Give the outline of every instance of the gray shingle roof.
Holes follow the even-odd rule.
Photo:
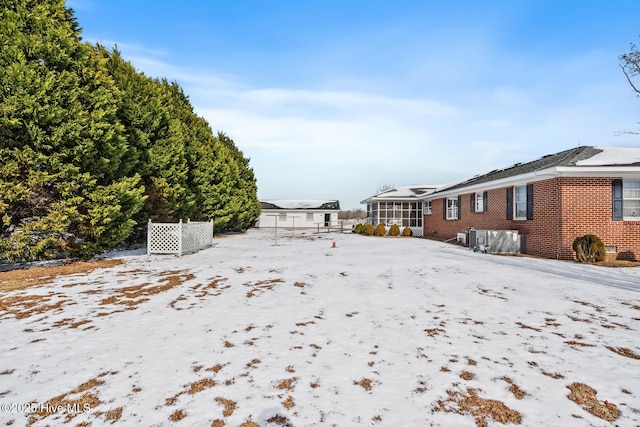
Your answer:
[[[590,158],[603,150],[589,146],[582,146],[552,154],[547,155],[532,161],[524,163],[519,163],[503,168],[494,170],[485,174],[476,176],[465,181],[456,183],[456,184],[439,188],[435,193],[453,190],[466,187],[529,173],[548,168],[562,166],[576,166],[576,162]]]

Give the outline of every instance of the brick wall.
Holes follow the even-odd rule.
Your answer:
[[[461,194],[461,218],[457,220],[443,220],[443,211],[446,199],[437,199],[432,201],[432,214],[424,217],[424,236],[433,236],[443,239],[452,238],[470,226],[478,229],[517,230],[526,237],[526,253],[549,258],[574,259],[572,244],[574,239],[585,234],[594,234],[601,238],[606,246],[616,246],[618,252],[607,256],[622,259],[640,259],[640,222],[612,221],[611,183],[614,178],[573,178],[561,177],[533,183],[533,220],[506,220],[506,187],[488,191],[488,212],[471,212],[470,205],[471,193]]]
[[[626,259],[640,259],[640,221],[612,221],[612,182],[614,178],[559,178],[562,189],[562,248],[561,259],[572,259],[574,254],[571,246],[575,238],[587,234],[593,234],[601,238],[605,246],[616,246],[616,253],[608,254],[609,258]]]

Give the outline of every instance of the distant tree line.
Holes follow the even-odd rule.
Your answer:
[[[352,209],[354,210],[339,211],[338,214],[338,218],[341,219],[362,219],[366,218],[367,214],[365,213],[367,212],[362,209]]]
[[[248,161],[230,137],[221,132],[214,134],[206,121],[195,114],[188,98],[177,83],[151,78],[136,70],[118,51],[84,42],[72,10],[66,7],[64,0],[0,0],[0,259],[19,261],[50,258],[62,253],[84,258],[144,235],[147,221],[207,220],[214,219],[214,230],[245,229],[254,223],[260,213],[255,176]]]

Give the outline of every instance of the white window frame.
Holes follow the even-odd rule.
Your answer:
[[[625,179],[622,184],[623,188],[623,221],[640,221],[640,180],[629,180]],[[628,207],[629,203],[627,202],[634,202],[635,208],[631,208],[632,215],[627,215],[627,212],[631,209]],[[638,194],[631,194],[634,192]]]
[[[430,201],[425,201],[424,204],[424,214],[427,215],[431,215],[432,213],[432,202]]]
[[[474,212],[484,212],[484,203],[483,192],[478,192],[476,193],[475,194],[475,208]]]
[[[278,221],[279,220],[281,222],[287,221],[287,213],[279,213]]]
[[[459,210],[458,201],[458,197],[451,197],[446,199],[447,207],[446,213],[447,211],[446,218],[448,220],[457,220],[458,218],[458,208]]]
[[[307,213],[306,216],[306,221],[309,222],[313,222],[314,218],[314,214],[312,213]]]
[[[527,220],[527,185],[523,185],[519,186],[513,186],[513,216],[514,220]],[[517,208],[520,206],[520,209]],[[519,211],[521,214],[519,215]]]

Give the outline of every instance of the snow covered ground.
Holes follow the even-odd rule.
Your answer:
[[[640,304],[640,268],[613,269],[523,257],[502,257],[475,253],[460,247],[417,238],[380,238],[348,234],[280,236],[275,247],[273,231],[252,230],[245,234],[216,238],[212,248],[184,257],[123,254],[123,265],[58,278],[51,284],[0,292],[0,420],[3,425],[67,425],[214,426],[465,426],[502,425],[500,421],[529,426],[640,426]],[[590,397],[600,409],[620,412],[614,423],[595,416],[568,397],[577,383],[594,389]]]

